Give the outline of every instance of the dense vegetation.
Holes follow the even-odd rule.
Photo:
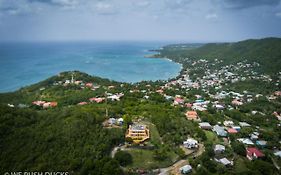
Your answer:
[[[64,72],[36,84],[26,87],[14,92],[0,94],[0,173],[19,171],[67,171],[72,174],[101,174],[105,175],[124,174],[135,174],[141,168],[151,173],[159,168],[167,167],[177,160],[186,159],[192,165],[194,174],[278,174],[278,170],[272,165],[275,160],[281,166],[281,160],[273,156],[273,149],[280,149],[281,132],[280,123],[272,113],[274,112],[281,113],[281,97],[269,102],[267,97],[280,87],[269,81],[249,79],[244,81],[226,82],[221,90],[238,92],[242,93],[246,90],[251,92],[253,96],[252,101],[231,109],[219,110],[209,103],[206,111],[198,112],[202,122],[208,122],[212,125],[221,124],[226,120],[232,120],[237,126],[240,121],[248,122],[252,127],[242,128],[240,132],[227,138],[232,142],[227,143],[213,132],[204,130],[198,127],[198,122],[187,120],[184,114],[188,110],[192,110],[184,105],[172,105],[176,96],[184,98],[185,103],[192,103],[198,99],[211,101],[215,99],[210,95],[220,92],[213,87],[184,89],[178,84],[172,85],[168,88],[164,88],[167,82],[158,81],[154,82],[142,82],[134,84],[120,83],[92,76],[77,71],[73,72]],[[199,44],[189,45],[172,45],[164,47],[159,56],[165,56],[183,64],[184,67],[191,67],[190,74],[193,79],[204,76],[205,67],[190,66],[190,59],[197,60],[202,58],[212,60],[218,58],[224,60],[224,64],[240,61],[246,58],[250,61],[259,62],[262,66],[261,70],[271,74],[280,71],[281,40],[274,38],[259,40],[249,40],[236,43],[208,44],[203,46]],[[113,148],[124,144],[126,130],[129,124],[136,121],[141,122],[149,126],[151,138],[144,143],[144,149],[135,145],[125,150],[117,150],[115,155],[111,157]],[[255,131],[259,131],[260,137],[268,142],[267,146],[262,151],[267,155],[262,159],[250,161],[245,157],[245,145],[237,141],[237,138],[247,137]],[[190,136],[204,145],[201,156],[187,156],[180,146]],[[224,156],[235,161],[233,167],[226,167],[214,160],[215,154],[213,150],[215,144],[222,144],[227,147]],[[104,123],[109,117],[124,118],[124,123],[122,127],[105,127]],[[90,102],[89,98],[96,97],[105,98],[110,94],[120,94],[125,95],[119,100],[108,100],[101,102]],[[45,108],[31,103],[38,100],[54,101],[59,104],[55,107]],[[73,83],[63,84],[73,76],[84,83],[92,83],[95,88]],[[216,99],[216,102],[231,108],[232,98],[228,97],[224,99]],[[163,87],[163,94],[155,92]],[[254,97],[259,93],[265,95],[260,97]],[[214,66],[207,68],[214,69],[220,69]],[[87,103],[81,106],[79,102]],[[254,115],[253,111],[257,111]]]
[[[185,62],[185,58],[196,59],[204,58],[205,59],[220,59],[224,60],[227,64],[229,63],[241,61],[246,59],[252,62],[254,61],[260,63],[264,71],[270,73],[275,73],[281,70],[281,38],[264,38],[266,39],[254,40],[254,39],[242,41],[234,43],[212,43],[201,46],[202,45],[195,45],[197,46],[186,44],[188,45],[183,44],[175,45],[169,45],[160,50],[159,49],[160,53],[159,57],[167,57],[183,63]]]

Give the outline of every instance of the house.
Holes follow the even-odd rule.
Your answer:
[[[227,158],[223,158],[218,160],[217,161],[225,166],[228,166],[233,164],[233,162],[228,160]]]
[[[124,96],[124,94],[122,93],[118,93],[120,94],[116,94],[108,96],[107,98],[112,100],[113,101],[120,101],[120,98]]]
[[[232,121],[227,120],[223,122],[224,126],[228,126],[227,127],[235,125],[234,124],[234,122]]]
[[[109,118],[108,123],[109,125],[113,125],[116,124],[116,119],[114,118]]]
[[[90,98],[89,101],[93,102],[100,103],[104,101],[104,98],[97,97],[99,98],[94,97],[92,98]]]
[[[50,106],[53,107],[55,107],[59,104],[56,102],[50,102]]]
[[[218,125],[216,125],[213,127],[213,131],[216,132],[217,135],[219,136],[226,137],[227,135],[227,133],[224,129],[224,128]]]
[[[147,100],[148,98],[149,100],[149,96],[147,95],[146,94],[143,98]]]
[[[187,140],[183,142],[184,147],[190,149],[199,147],[198,146],[198,141],[194,139],[190,138],[188,139]]]
[[[257,140],[256,143],[256,145],[262,147],[263,148],[267,145],[267,141],[261,140]]]
[[[275,111],[274,113],[273,111],[273,114],[277,119],[281,121],[281,115],[279,114]]]
[[[145,141],[146,140],[150,138],[149,130],[147,126],[146,125],[134,124],[132,125],[130,125],[126,133],[126,138],[131,138],[134,143],[138,144]]]
[[[239,132],[235,129],[231,128],[230,128],[226,131],[230,134],[235,134]]]
[[[186,165],[180,168],[181,175],[182,174],[187,174],[191,172],[192,172],[192,167],[190,165]]]
[[[208,122],[201,122],[203,123],[199,123],[199,127],[203,129],[209,130],[213,128],[212,127]]]
[[[86,83],[85,86],[91,88],[93,85],[93,83]]]
[[[191,108],[192,106],[192,104],[191,103],[187,103],[184,105],[188,108]]]
[[[57,106],[57,102],[47,102],[43,104],[43,108],[45,109],[51,107],[56,107]]]
[[[251,135],[250,133],[250,139],[252,140],[256,140],[260,137],[256,134],[252,133]]]
[[[281,158],[281,151],[278,151],[274,153],[274,155],[280,158]]]
[[[32,104],[39,106],[44,106],[42,105],[47,102],[44,101],[33,101]]]
[[[246,153],[247,153],[246,157],[250,160],[257,159],[263,157],[264,157],[264,155],[261,151],[254,147],[250,147],[246,149]]]
[[[187,119],[190,120],[195,120],[195,121],[199,119],[198,115],[196,111],[187,111],[186,114],[185,113]]]
[[[251,125],[246,122],[239,122],[239,125],[242,127],[250,127]]]
[[[233,126],[231,127],[239,132],[241,129],[241,127],[239,126]]]
[[[119,125],[123,125],[124,121],[124,119],[122,118],[118,118],[117,121],[118,126]]]
[[[181,97],[177,97],[174,99],[174,103],[172,104],[177,105],[179,105],[184,103],[184,99],[180,98]]]
[[[238,140],[238,141],[244,144],[249,145],[254,145],[254,144],[250,139],[246,138],[240,138],[236,140]]]
[[[225,150],[225,146],[219,144],[215,145],[215,146],[214,150],[215,154],[219,154],[224,152]]]
[[[12,104],[6,104],[10,107],[16,107]]]
[[[78,105],[85,105],[89,103],[86,102],[82,102],[78,103]]]
[[[274,94],[276,96],[281,96],[281,91],[275,91]]]
[[[233,103],[231,104],[235,106],[239,106],[243,105],[243,102],[240,101],[236,99],[235,99],[230,103]]]
[[[217,110],[222,110],[226,108],[224,106],[220,104],[216,104],[215,107]]]
[[[163,94],[164,91],[161,89],[155,91],[158,92],[156,93]]]
[[[198,105],[194,105],[193,103],[192,110],[205,111],[208,109],[206,108]]]
[[[19,105],[18,103],[18,107],[21,108],[25,108],[30,107],[28,105],[20,103]],[[11,106],[10,105],[10,107],[11,107]]]

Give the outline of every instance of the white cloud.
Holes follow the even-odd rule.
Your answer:
[[[109,3],[103,2],[99,2],[95,4],[94,7],[94,12],[98,14],[105,15],[109,15],[118,13],[117,12],[117,11],[114,5]]]
[[[218,15],[214,13],[210,13],[212,14],[208,14],[204,17],[209,20],[213,20],[218,18]]]
[[[152,4],[148,1],[138,0],[140,1],[138,1],[134,3],[136,6],[143,7],[147,7],[151,5]]]
[[[281,12],[278,12],[274,15],[277,15],[275,16],[281,18]]]

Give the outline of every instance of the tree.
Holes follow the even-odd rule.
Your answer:
[[[241,143],[233,141],[231,144],[232,148],[233,148],[234,152],[240,155],[245,156],[246,155],[246,151],[244,145]]]
[[[103,167],[102,171],[102,175],[120,175],[124,174],[122,170],[119,166],[118,162],[115,160],[111,160],[107,162],[106,162]]]
[[[118,151],[115,155],[114,159],[118,161],[121,166],[126,166],[132,163],[132,158],[131,154],[127,153],[129,152],[122,151]]]
[[[123,126],[126,130],[131,123],[132,125],[132,117],[126,114],[124,115],[123,116],[124,123]]]
[[[160,147],[160,148],[155,150],[154,153],[154,157],[156,160],[160,160],[160,161],[164,160],[168,157],[167,152],[167,151],[164,147]]]

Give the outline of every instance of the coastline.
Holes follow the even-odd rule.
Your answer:
[[[7,87],[0,90],[0,94],[7,93],[11,93],[16,92],[26,87],[36,84],[60,73],[60,72],[77,70],[85,73],[92,76],[96,76],[105,79],[109,79],[109,80],[121,83],[125,83],[134,84],[139,83],[145,81],[149,81],[153,82],[160,81],[170,81],[181,75],[182,70],[184,66],[180,63],[176,62],[169,58],[160,58],[162,59],[177,65],[172,69],[167,68],[163,71],[162,68],[155,67],[156,72],[161,72],[165,73],[165,76],[150,76],[150,78],[146,75],[143,76],[135,75],[140,77],[136,78],[134,82],[134,77],[129,77],[128,80],[118,80],[118,78],[114,78],[113,76],[106,76],[91,72],[81,69],[73,69],[59,70],[49,71],[52,73],[45,78],[43,78],[38,80],[37,76],[37,80],[30,83],[20,83],[20,79],[18,81],[20,85],[16,89],[14,85],[11,89]],[[142,55],[143,58],[155,58],[155,55],[152,54],[148,56],[146,55]],[[154,62],[148,63],[150,62],[149,60],[147,64],[148,64],[154,65]],[[150,49],[149,52],[153,52]],[[156,52],[156,50],[153,51]],[[150,74],[153,75],[153,73]],[[168,63],[163,63],[166,64]],[[171,68],[173,67],[172,65]]]
[[[172,62],[179,65],[180,67],[180,69],[177,75],[173,77],[172,77],[165,81],[169,81],[168,82],[174,79],[179,77],[180,76],[181,76],[183,70],[183,66],[184,67],[182,63],[175,61],[173,59],[166,57],[160,57],[160,53],[159,50],[147,50],[150,52],[157,52],[157,54],[155,54],[145,55],[144,58],[159,59],[168,60],[166,61]]]

